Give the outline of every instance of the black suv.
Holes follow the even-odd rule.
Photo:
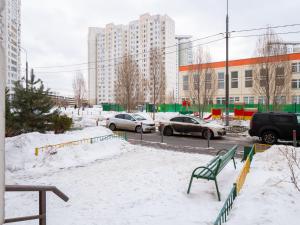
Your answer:
[[[297,135],[297,140],[300,140],[300,114],[293,113],[271,112],[267,113],[256,113],[254,114],[250,123],[250,128],[249,132],[250,136],[256,136],[261,138],[264,143],[268,144],[272,144],[276,143],[278,139],[285,140],[293,140],[293,130],[295,130]]]

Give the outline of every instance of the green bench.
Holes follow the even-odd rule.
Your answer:
[[[201,179],[214,180],[216,186],[218,198],[219,202],[221,200],[217,182],[217,176],[221,171],[227,164],[232,158],[234,166],[236,170],[236,166],[234,158],[237,148],[237,145],[236,145],[229,150],[221,150],[217,153],[216,157],[211,160],[206,166],[197,167],[193,172],[190,181],[187,193],[188,195],[190,192],[191,187],[193,179],[194,178]],[[226,151],[226,153],[222,154],[221,153],[223,152]]]

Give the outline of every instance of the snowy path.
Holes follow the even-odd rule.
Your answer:
[[[194,182],[190,195],[185,194],[192,169],[200,165],[204,165],[210,160],[211,156],[162,151],[126,144],[127,150],[120,154],[88,163],[81,167],[66,168],[52,172],[34,173],[28,174],[25,170],[13,173],[8,173],[8,182],[16,181],[21,184],[35,184],[56,185],[71,198],[66,204],[52,194],[48,193],[48,225],[88,225],[95,224],[123,225],[127,224],[134,225],[148,224],[155,225],[168,225],[211,224],[217,215],[223,203],[217,201],[214,183],[200,180]],[[22,216],[37,212],[37,194],[27,193],[6,193],[7,204],[6,211],[6,217]],[[224,201],[239,170],[234,170],[231,161],[219,176],[220,190]],[[25,224],[37,224],[35,220]],[[25,213],[20,216],[20,212]]]

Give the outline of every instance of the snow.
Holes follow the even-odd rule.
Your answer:
[[[253,224],[276,225],[299,225],[300,205],[300,192],[298,192],[290,181],[290,173],[286,159],[280,149],[291,148],[293,147],[279,146],[273,146],[272,148],[263,153],[256,154],[252,162],[250,172],[247,177],[245,184],[240,194],[234,203],[234,207],[230,214],[229,218],[228,225],[232,225],[241,224],[241,220],[243,225]],[[298,160],[300,160],[300,148],[298,148]]]
[[[86,128],[82,130],[66,132],[65,134],[55,134],[51,133],[43,134],[35,132],[36,133],[29,133],[20,135],[15,137],[7,138],[5,142],[6,148],[6,166],[9,171],[22,170],[27,168],[34,167],[38,164],[43,162],[44,157],[49,157],[47,153],[41,153],[39,158],[34,156],[34,151],[36,147],[41,147],[46,145],[50,145],[63,143],[71,141],[75,141],[80,140],[85,138],[89,138],[111,134],[111,131],[103,127],[94,127]],[[84,151],[88,151],[89,145],[83,145],[85,146],[80,146],[70,147],[73,149],[79,149],[84,152]],[[59,151],[64,152],[60,150],[60,148]]]
[[[42,152],[37,158],[34,154],[34,148],[46,145],[110,134],[110,130],[100,126],[86,128],[57,135],[50,133],[45,134],[35,133],[30,133],[6,139],[6,184],[51,185],[55,185],[70,197],[69,202],[65,203],[52,193],[47,194],[47,220],[48,224],[80,225],[85,224],[135,225],[145,224],[150,225],[173,225],[212,224],[220,211],[226,198],[242,167],[242,163],[237,160],[237,170],[234,170],[232,161],[225,167],[218,177],[219,188],[221,193],[222,201],[218,202],[214,182],[202,180],[194,180],[190,195],[185,194],[192,171],[196,167],[205,165],[211,160],[212,156],[169,151],[134,145],[122,140],[110,140],[92,144],[85,144],[57,149],[55,152]],[[299,224],[300,204],[300,194],[289,181],[289,169],[285,158],[280,150],[286,146],[275,146],[263,153],[259,153],[255,155],[243,189],[235,201],[227,224],[232,225],[262,224],[267,225],[294,225]],[[27,193],[6,193],[6,218],[36,214],[38,209],[38,193]],[[29,221],[27,225],[36,224],[36,221]],[[165,114],[156,114],[162,118]]]
[[[45,139],[42,134],[32,133],[6,140],[11,146],[6,149],[8,162],[7,167],[6,184],[55,185],[70,197],[70,201],[65,203],[52,194],[48,194],[47,216],[48,224],[78,225],[83,224],[104,224],[119,225],[128,224],[132,225],[149,224],[179,225],[184,224],[210,224],[215,218],[223,204],[217,200],[214,182],[202,180],[195,180],[188,196],[186,192],[191,173],[195,167],[204,165],[211,160],[212,156],[167,151],[132,145],[124,141],[118,140],[106,141],[94,144],[79,145],[71,148],[62,148],[57,150],[56,154],[44,154],[36,160],[31,147],[55,139],[51,134],[46,134]],[[35,214],[37,207],[37,193],[6,193],[6,218]],[[239,170],[235,170],[231,161],[221,173],[218,180],[221,193],[224,201],[237,175]],[[85,130],[92,133],[91,127],[80,131],[72,131],[74,137],[86,137]],[[61,140],[68,139],[70,134],[59,135]],[[98,132],[110,132],[105,127]],[[36,224],[35,220],[25,224]],[[20,144],[13,144],[19,138]],[[17,146],[18,150],[12,150]],[[13,155],[9,151],[15,151]],[[238,163],[239,169],[242,164]]]

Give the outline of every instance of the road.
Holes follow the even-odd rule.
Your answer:
[[[162,141],[160,133],[146,133],[142,135],[142,141],[140,134],[132,132],[127,132],[128,141],[133,144],[152,147],[161,149],[192,153],[207,154],[215,155],[219,150],[224,149],[228,149],[235,145],[238,145],[237,157],[241,157],[243,153],[243,146],[249,146],[257,142],[258,139],[241,136],[234,134],[229,134],[224,137],[214,139],[210,141],[210,145],[208,148],[208,141],[204,139],[199,137],[185,136],[175,135],[177,136],[163,136],[163,143]]]

